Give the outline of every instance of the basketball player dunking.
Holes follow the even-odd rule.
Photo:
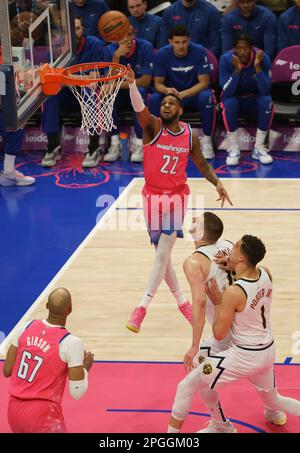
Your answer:
[[[143,197],[144,214],[151,241],[156,247],[156,253],[154,265],[148,281],[144,295],[140,303],[133,311],[126,325],[129,330],[138,333],[142,322],[146,314],[147,308],[163,279],[176,299],[179,309],[189,322],[192,323],[192,309],[190,304],[183,296],[174,270],[171,263],[171,252],[177,237],[183,237],[182,226],[187,206],[189,191],[186,172],[189,156],[191,156],[195,164],[204,177],[215,186],[220,198],[222,207],[226,199],[231,205],[232,203],[226,191],[212,168],[202,155],[198,138],[192,132],[189,124],[178,121],[183,112],[183,105],[181,99],[173,94],[169,94],[164,97],[161,103],[159,118],[150,114],[136,86],[134,74],[129,64],[127,78],[132,106],[137,114],[139,123],[143,130],[144,173],[145,183],[142,193]]]

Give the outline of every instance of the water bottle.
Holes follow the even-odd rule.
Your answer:
[[[129,159],[129,145],[128,134],[123,132],[118,136],[120,136],[121,144],[121,157],[122,161],[127,162]]]

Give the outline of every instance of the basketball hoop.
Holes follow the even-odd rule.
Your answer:
[[[127,68],[120,64],[109,62],[98,62],[81,64],[65,68],[52,68],[46,64],[40,70],[40,79],[42,90],[45,95],[56,95],[64,85],[68,86],[77,99],[80,105],[82,114],[82,119],[81,130],[90,135],[99,134],[103,131],[110,132],[114,127],[112,115],[114,102],[123,81],[127,73]]]

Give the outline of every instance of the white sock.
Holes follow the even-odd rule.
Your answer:
[[[3,172],[4,174],[8,174],[13,172],[14,170],[16,156],[7,154],[4,155]]]
[[[143,298],[139,304],[137,305],[140,307],[144,307],[146,310],[148,306],[152,300],[154,296],[150,294],[146,291],[145,292]]]
[[[112,135],[111,138],[111,145],[120,145],[120,140],[118,134],[114,134],[116,135]]]
[[[167,235],[162,233],[160,237],[156,251],[155,259],[153,267],[151,273],[149,277],[144,296],[139,305],[145,307],[146,309],[154,296],[164,277],[168,263],[170,259],[171,252],[176,240],[176,232],[171,235]]]
[[[172,294],[175,298],[177,302],[178,306],[181,305],[186,302],[187,299],[184,296],[179,285],[179,283],[174,269],[170,260],[167,266],[166,273],[165,271],[164,279],[168,286]]]
[[[266,136],[268,131],[263,131],[259,129],[258,128],[256,134],[256,138],[255,142],[254,147],[259,149],[260,148],[264,147],[265,143]]]
[[[143,146],[143,139],[136,138],[135,143],[137,146]]]
[[[229,143],[229,149],[233,151],[239,151],[239,147],[237,139],[237,130],[236,130],[232,132],[227,132],[228,139]]]
[[[180,429],[178,429],[174,428],[169,425],[168,428],[167,433],[180,433]]]

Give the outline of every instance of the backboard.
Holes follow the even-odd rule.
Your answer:
[[[39,68],[46,63],[55,68],[68,66],[72,64],[75,54],[76,43],[74,31],[74,19],[70,10],[68,0],[18,0],[14,1],[0,0],[0,47],[2,51],[2,64],[0,64],[0,85],[1,105],[3,112],[3,118],[5,127],[12,130],[22,127],[46,98],[41,89],[39,78]]]

